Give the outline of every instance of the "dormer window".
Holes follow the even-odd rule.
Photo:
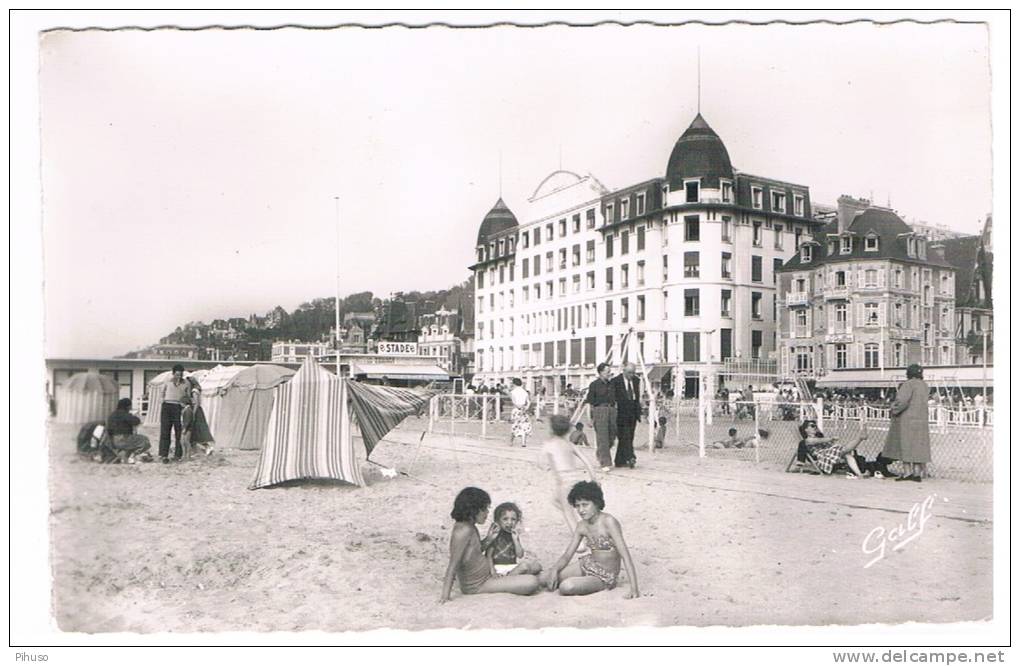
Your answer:
[[[629,219],[629,203],[630,205],[629,197],[621,200],[620,204],[621,218],[623,220]]]
[[[521,237],[522,241],[522,245],[523,249],[527,249],[529,246],[530,235],[526,232]]]
[[[751,191],[752,207],[756,209],[762,209],[762,187],[751,186]]]
[[[828,240],[828,252],[829,256],[835,255],[837,251],[837,247],[838,243],[836,240]]]
[[[697,203],[700,199],[700,181],[696,180],[684,182],[685,194],[685,203]]]
[[[786,197],[785,193],[775,192],[771,192],[771,198],[772,210],[775,212],[786,213]]]
[[[799,195],[794,195],[793,199],[794,201],[794,215],[799,216],[804,216],[804,197]]]
[[[504,253],[504,242],[501,238],[497,243],[497,252],[496,256],[502,256]]]
[[[667,206],[668,204],[670,189],[669,183],[665,183],[662,188],[662,202],[663,206]]]
[[[916,248],[916,244],[917,240],[912,237],[907,237],[907,253],[909,257],[915,257],[917,254]]]
[[[484,249],[480,246],[477,251],[478,253],[478,261],[479,263],[484,261]]]
[[[840,242],[840,254],[850,254],[852,251],[852,236],[846,235],[841,237]]]
[[[877,235],[869,235],[865,237],[865,251],[871,252],[878,251],[879,247],[879,239]]]
[[[813,249],[811,245],[806,244],[801,247],[800,252],[801,263],[808,263],[812,261]]]
[[[645,211],[645,194],[638,194],[635,198],[635,215],[640,216],[644,215]]]
[[[606,206],[605,219],[607,224],[611,224],[615,222],[614,211],[614,204],[608,203]]]
[[[732,202],[732,183],[727,181],[721,181],[721,198],[723,203],[728,203]]]
[[[918,249],[918,254],[920,259],[926,260],[926,242],[920,239],[917,241]]]

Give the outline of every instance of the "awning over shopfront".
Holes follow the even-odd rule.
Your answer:
[[[648,380],[652,383],[658,383],[672,370],[674,366],[665,364],[658,364],[648,368]]]
[[[351,376],[365,376],[369,379],[383,379],[381,378],[416,381],[447,381],[450,377],[448,373],[435,365],[393,364],[351,364]]]
[[[818,388],[881,388],[896,387],[906,380],[905,368],[891,368],[884,371],[880,369],[859,369],[830,371],[816,382]],[[993,369],[989,367],[983,372],[981,366],[933,366],[924,368],[924,380],[932,385],[944,383],[953,387],[959,386],[965,388],[980,388],[986,384],[992,386]]]

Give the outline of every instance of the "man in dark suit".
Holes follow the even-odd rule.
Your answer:
[[[641,404],[640,378],[635,374],[635,367],[633,363],[627,362],[623,364],[622,373],[611,380],[617,408],[617,431],[618,443],[614,462],[616,467],[634,467],[636,463],[636,457],[633,446],[635,427],[641,416],[642,409]]]

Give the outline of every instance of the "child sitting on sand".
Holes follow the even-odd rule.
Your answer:
[[[730,427],[728,431],[728,438],[724,440],[720,440],[713,442],[712,446],[717,449],[738,448],[743,448],[747,446],[755,447],[757,443],[755,435],[751,435],[741,438],[737,438],[737,428]],[[767,431],[760,429],[758,435],[764,439],[768,437]]]
[[[578,482],[570,491],[568,500],[582,519],[577,522],[571,542],[552,568],[540,577],[549,590],[558,588],[561,595],[585,595],[614,588],[618,581],[622,561],[631,588],[624,598],[637,598],[639,593],[636,571],[619,523],[612,515],[603,512],[605,502],[601,487],[595,482]],[[583,538],[591,552],[581,557],[577,563],[569,564]]]
[[[568,442],[566,436],[570,428],[570,419],[563,415],[554,415],[549,418],[552,436],[546,439],[540,453],[540,466],[550,473],[551,485],[551,499],[554,506],[565,518],[568,528],[572,530],[576,522],[566,498],[571,486],[578,481],[586,479],[595,480],[595,472],[587,458]]]
[[[462,593],[466,594],[503,592],[522,595],[532,594],[539,589],[538,579],[532,575],[520,575],[501,577],[494,576],[488,559],[484,556],[476,524],[485,524],[491,502],[489,495],[483,490],[473,487],[467,487],[460,491],[455,499],[451,516],[456,522],[451,534],[449,563],[445,573],[439,604],[450,600],[454,577],[458,580]]]
[[[519,526],[523,514],[517,505],[511,502],[506,502],[497,506],[494,512],[494,521],[487,536],[482,542],[482,549],[491,564],[492,570],[497,576],[528,574],[538,574],[541,570],[541,565],[535,556],[525,551],[520,541]]]
[[[579,420],[575,425],[575,429],[570,432],[569,439],[570,442],[575,445],[589,447],[590,445],[586,435],[583,431],[584,426]]]

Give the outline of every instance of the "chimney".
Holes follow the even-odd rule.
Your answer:
[[[837,215],[838,233],[842,234],[847,230],[857,215],[868,209],[872,205],[869,199],[859,199],[845,195],[841,195],[837,201]]]
[[[945,261],[945,244],[940,240],[936,242],[929,245],[929,249],[933,252],[935,258],[941,261]]]

